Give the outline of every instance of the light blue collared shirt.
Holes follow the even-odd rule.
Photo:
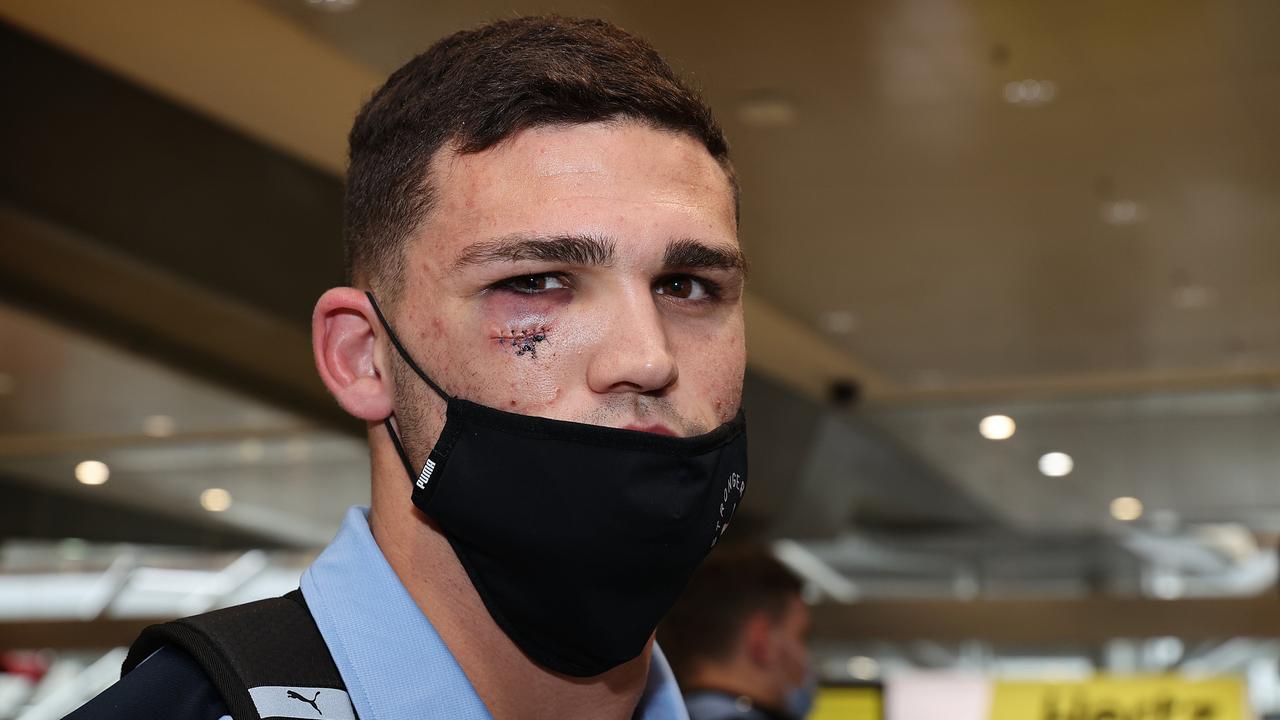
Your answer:
[[[446,645],[398,579],[378,547],[368,527],[366,507],[352,507],[333,541],[304,573],[301,582],[302,593],[339,670],[358,716],[364,720],[415,720],[437,718],[453,720],[486,720],[492,717]],[[689,720],[669,664],[655,644],[651,659],[647,684],[633,717],[642,720]]]

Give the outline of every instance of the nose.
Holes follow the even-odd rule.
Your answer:
[[[610,318],[608,331],[595,350],[588,367],[588,386],[595,393],[657,393],[673,384],[678,376],[678,367],[668,342],[665,325],[650,290],[646,288],[629,290],[620,297],[615,296],[607,302]]]

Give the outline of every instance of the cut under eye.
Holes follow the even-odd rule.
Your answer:
[[[676,275],[662,278],[655,284],[655,293],[683,300],[690,300],[695,301],[713,299],[717,296],[718,288],[715,284],[708,280],[687,275]]]
[[[569,286],[566,280],[562,275],[551,273],[544,273],[512,277],[497,283],[494,287],[524,294],[537,294],[553,290],[564,289]]]

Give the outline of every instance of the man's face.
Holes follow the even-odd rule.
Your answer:
[[[743,275],[733,199],[726,173],[696,139],[627,121],[535,128],[518,134],[488,151],[463,156],[444,149],[433,160],[430,173],[435,203],[406,252],[406,282],[393,322],[420,365],[450,394],[515,413],[686,436],[706,432],[735,415],[740,403],[745,356],[742,304]],[[421,407],[426,390],[412,374],[398,372],[398,413]]]

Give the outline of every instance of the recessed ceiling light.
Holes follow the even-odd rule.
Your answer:
[[[0,395],[8,395],[14,390],[16,383],[14,377],[7,373],[0,372]]]
[[[1056,95],[1056,85],[1048,80],[1026,79],[1007,83],[1004,89],[1004,98],[1008,103],[1023,106],[1039,106],[1049,103]]]
[[[1004,415],[992,415],[984,418],[980,421],[979,428],[980,434],[985,438],[991,440],[1004,440],[1013,436],[1016,431],[1016,422],[1011,418]]]
[[[847,665],[847,669],[850,676],[856,679],[863,680],[871,680],[877,678],[880,672],[880,663],[873,658],[864,656],[856,656],[849,659]]]
[[[81,483],[87,485],[101,485],[108,481],[110,474],[108,466],[103,462],[95,460],[88,460],[78,463],[75,467],[74,474],[76,479]]]
[[[1071,456],[1062,452],[1052,452],[1044,454],[1039,460],[1038,466],[1041,473],[1049,477],[1063,477],[1069,475],[1072,471],[1074,467],[1074,462]]]
[[[1143,504],[1139,499],[1132,497],[1125,496],[1116,498],[1110,503],[1110,513],[1116,519],[1122,521],[1132,521],[1137,519],[1143,515]]]
[[[1133,200],[1122,199],[1106,201],[1101,204],[1100,212],[1102,220],[1108,224],[1119,226],[1131,225],[1141,221],[1144,215],[1142,207]]]
[[[159,438],[168,437],[172,435],[176,428],[176,424],[173,418],[167,415],[152,415],[145,418],[143,422],[143,432],[150,437]]]
[[[820,324],[825,331],[834,335],[845,335],[854,331],[858,325],[858,318],[854,313],[844,310],[834,310],[822,313],[819,318]]]
[[[222,488],[208,488],[201,493],[200,498],[200,503],[203,508],[210,512],[222,512],[228,509],[232,503],[232,498],[230,492]]]

